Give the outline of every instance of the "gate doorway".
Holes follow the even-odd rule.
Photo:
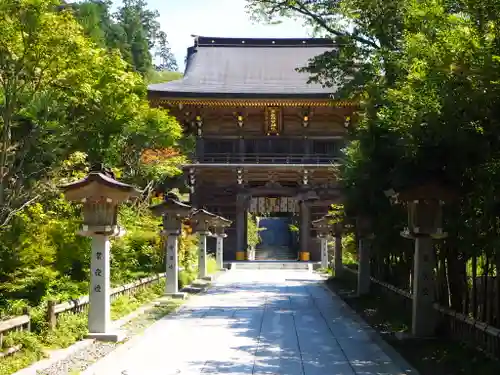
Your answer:
[[[298,260],[298,238],[297,233],[293,231],[293,214],[271,214],[268,216],[260,216],[256,217],[261,242],[256,247],[255,260]]]
[[[255,221],[259,237],[259,242],[255,248],[254,260],[298,260],[299,240],[297,226],[298,215],[296,214],[297,206],[295,199],[288,197],[253,197],[250,203],[249,210]]]

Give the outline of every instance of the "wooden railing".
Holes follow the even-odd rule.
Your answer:
[[[298,154],[245,154],[241,155],[236,153],[206,153],[196,157],[193,160],[198,163],[235,164],[313,164],[320,165],[337,164],[342,162],[341,157],[324,154],[314,154],[310,155]]]
[[[31,327],[31,320],[29,314],[18,316],[8,320],[4,321],[0,321],[0,358],[14,353],[21,349],[21,345],[18,345],[2,350],[3,344],[4,334],[11,332],[26,331],[30,331]]]
[[[57,319],[60,314],[67,313],[80,313],[88,310],[89,300],[89,296],[85,295],[77,299],[61,303],[57,303],[54,301],[49,301],[47,305],[46,319],[49,329],[54,329],[57,324]],[[21,349],[20,345],[2,351],[3,339],[5,335],[11,332],[22,331],[30,331],[31,321],[29,313],[24,315],[15,317],[4,321],[0,321],[0,358],[13,353]],[[113,301],[123,295],[131,295],[156,283],[166,276],[163,272],[156,275],[140,279],[124,285],[113,288],[110,293],[110,300]]]
[[[476,320],[471,317],[442,306],[436,303],[432,306],[440,314],[439,325],[450,338],[464,343],[470,346],[481,350],[490,357],[496,358],[500,358],[500,329],[483,322]],[[375,284],[389,291],[402,298],[405,305],[411,304],[413,298],[411,293],[371,277],[371,281]],[[357,270],[346,267],[344,269],[350,273],[357,275]]]

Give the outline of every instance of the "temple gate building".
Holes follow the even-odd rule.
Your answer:
[[[256,39],[196,37],[194,45],[188,49],[186,69],[183,79],[148,86],[151,105],[167,108],[184,127],[185,133],[193,136],[196,141],[195,151],[188,164],[182,167],[191,192],[191,203],[234,221],[224,245],[226,261],[245,259],[247,249],[247,213],[265,216],[296,215],[299,229],[298,253],[296,259],[319,261],[320,249],[312,229],[311,221],[327,213],[330,205],[338,200],[339,194],[335,166],[341,162],[341,151],[353,110],[351,102],[336,99],[336,88],[326,88],[319,84],[309,82],[309,73],[299,73],[297,69],[306,66],[311,58],[336,48],[333,41],[321,38],[301,39]]]

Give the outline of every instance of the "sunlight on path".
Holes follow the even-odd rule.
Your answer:
[[[257,270],[229,271],[219,279],[214,288],[188,302],[177,314],[166,317],[149,328],[142,336],[134,338],[84,372],[85,375],[161,375],[229,374],[344,375],[360,374],[367,375],[392,375],[404,373],[360,327],[357,323],[343,313],[340,301],[332,296],[322,285],[318,275],[305,271]]]

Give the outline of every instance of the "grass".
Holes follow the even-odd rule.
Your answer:
[[[431,340],[411,340],[403,341],[396,339],[394,333],[409,330],[411,315],[408,305],[402,304],[400,300],[388,293],[381,291],[378,287],[374,287],[369,295],[360,297],[352,297],[356,287],[356,280],[354,275],[346,273],[345,277],[340,280],[330,278],[327,282],[328,286],[334,291],[371,326],[380,333],[383,338],[397,351],[422,375],[468,375],[472,374],[489,375],[500,375],[500,362],[490,359],[480,352],[456,342],[443,338],[438,338]]]

